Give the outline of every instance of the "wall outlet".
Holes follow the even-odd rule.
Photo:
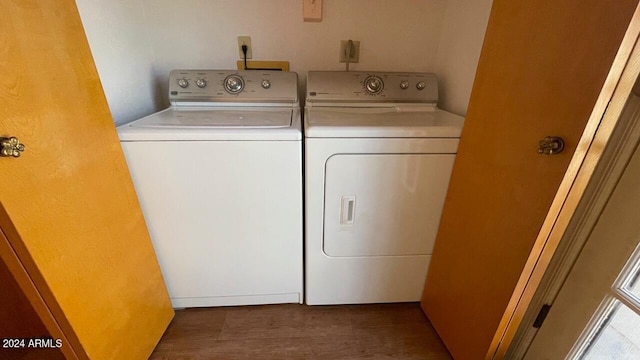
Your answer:
[[[238,36],[238,45],[239,57],[240,59],[244,59],[244,54],[242,50],[242,45],[247,45],[248,49],[247,50],[247,59],[252,59],[252,55],[251,38],[250,36]]]
[[[358,63],[359,61],[360,45],[360,41],[352,41],[353,45],[351,49],[350,54],[349,63]],[[347,62],[347,54],[348,40],[341,40],[340,44],[340,48],[339,61],[342,62]]]

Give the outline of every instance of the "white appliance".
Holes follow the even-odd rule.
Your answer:
[[[173,305],[177,308],[192,307],[280,303],[303,303],[302,158],[302,138],[296,74],[291,72],[260,71],[178,70],[171,72],[169,90],[170,108],[118,127],[119,136]]]
[[[445,198],[464,118],[436,108],[438,97],[437,79],[432,73],[309,72],[307,80],[307,97],[305,111],[305,283],[306,303],[311,305],[418,301],[421,296]]]

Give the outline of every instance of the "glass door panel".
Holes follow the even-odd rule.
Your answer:
[[[591,320],[568,358],[573,359],[603,360],[608,359],[625,360],[640,359],[640,275],[640,247],[638,247],[625,266]]]

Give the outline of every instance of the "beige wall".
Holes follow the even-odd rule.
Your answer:
[[[121,123],[135,119],[155,111],[161,106],[162,100],[167,95],[156,92],[152,70],[153,66],[152,48],[149,41],[142,0],[111,0],[107,1],[93,0],[75,0],[77,4],[94,59],[109,106],[116,123]]]
[[[361,41],[360,63],[351,65],[351,70],[406,71],[437,72],[441,81],[442,108],[464,114],[490,7],[491,0],[324,0],[323,22],[317,23],[302,22],[302,1],[296,0],[115,0],[111,1],[77,0],[111,110],[117,123],[129,121],[168,105],[166,98],[168,72],[176,68],[234,68],[238,59],[237,35],[252,36],[253,59],[290,61],[292,71],[299,72],[302,87],[308,70],[343,70],[345,64],[338,62],[339,40],[352,38]]]
[[[437,65],[434,71],[438,74],[440,89],[440,107],[449,111],[462,115],[466,113],[475,74],[493,0],[448,0],[443,25],[437,57]]]

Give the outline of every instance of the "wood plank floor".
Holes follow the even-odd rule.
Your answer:
[[[452,359],[417,303],[390,304],[329,306],[309,306],[296,304],[188,309],[176,311],[176,315],[150,359],[155,360],[188,360],[245,359],[259,360],[308,359],[355,360],[364,359],[431,360]]]

